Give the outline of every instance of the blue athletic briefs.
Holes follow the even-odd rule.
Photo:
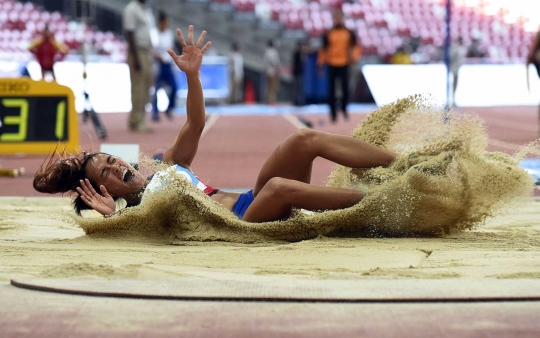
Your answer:
[[[246,211],[254,200],[254,197],[251,189],[249,191],[240,195],[232,210],[235,215],[240,219],[242,219]]]

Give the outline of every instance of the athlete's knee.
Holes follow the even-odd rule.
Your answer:
[[[311,150],[315,147],[316,141],[317,135],[318,137],[319,132],[306,128],[297,130],[293,136],[293,140],[295,144],[295,148],[307,151]]]
[[[274,177],[268,181],[264,187],[267,193],[277,198],[284,199],[291,194],[295,192],[295,187],[294,182],[288,179],[283,178],[279,177]]]

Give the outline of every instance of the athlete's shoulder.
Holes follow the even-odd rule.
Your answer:
[[[170,169],[173,170],[189,172],[189,173],[194,174],[190,167],[184,166],[177,164],[175,164],[171,166]]]

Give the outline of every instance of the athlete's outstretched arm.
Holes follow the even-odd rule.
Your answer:
[[[176,33],[183,48],[182,55],[178,56],[171,50],[167,51],[173,59],[178,68],[186,74],[188,90],[186,106],[187,114],[187,120],[180,132],[174,145],[165,152],[163,159],[164,163],[177,164],[189,169],[197,151],[200,138],[205,125],[205,106],[202,86],[199,77],[199,73],[202,62],[203,54],[210,46],[212,42],[208,42],[201,48],[203,42],[206,35],[206,31],[202,32],[196,44],[193,42],[193,26],[189,26],[188,41],[187,44],[179,28]]]

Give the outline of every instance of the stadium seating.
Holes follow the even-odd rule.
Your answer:
[[[444,6],[446,0],[370,0],[354,1],[332,0],[216,0],[213,2],[230,3],[241,12],[253,11],[262,18],[280,21],[287,30],[305,30],[310,37],[320,37],[326,29],[332,26],[331,9],[342,8],[346,19],[346,26],[356,32],[363,47],[364,54],[390,55],[403,44],[404,38],[412,36],[420,39],[421,45],[420,51],[426,53],[433,52],[444,43],[446,26],[444,21],[446,14]],[[526,56],[536,30],[540,23],[536,18],[539,8],[533,11],[517,7],[513,4],[504,7],[504,1],[499,1],[499,7],[493,6],[493,1],[485,0],[454,0],[453,11],[453,21],[451,28],[453,39],[462,36],[466,45],[478,37],[492,62],[522,62]]]
[[[365,55],[378,55],[384,57],[392,54],[409,37],[417,37],[421,44],[419,52],[427,57],[431,54],[435,54],[444,41],[446,27],[444,22],[445,14],[444,4],[447,0],[360,0],[353,1],[335,0],[211,0],[215,2],[232,4],[238,12],[255,12],[261,19],[279,21],[285,29],[303,31],[312,38],[320,37],[326,29],[332,26],[331,9],[341,8],[345,15],[347,27],[356,32]],[[466,44],[470,44],[473,38],[478,37],[492,62],[523,62],[532,41],[534,32],[540,23],[540,16],[534,16],[540,9],[540,0],[534,9],[516,6],[506,7],[499,5],[506,1],[497,1],[499,7],[494,6],[491,0],[454,0],[452,34],[454,39],[462,35]],[[57,12],[49,13],[31,3],[23,3],[12,0],[0,0],[0,59],[17,60],[25,60],[30,58],[26,48],[47,24],[55,34],[56,39],[68,45],[73,52],[77,51],[83,41],[90,41],[93,51],[119,59],[125,58],[126,44],[122,39],[109,32],[105,33],[92,28],[87,28]]]
[[[39,36],[46,25],[55,34],[55,38],[69,47],[72,53],[78,53],[81,45],[84,41],[90,42],[93,52],[110,56],[117,60],[125,58],[126,45],[124,41],[110,32],[101,32],[92,27],[88,27],[76,21],[71,21],[63,15],[57,12],[50,13],[29,2],[23,3],[12,0],[0,0],[0,60],[26,61],[31,57],[27,49],[32,40]]]

